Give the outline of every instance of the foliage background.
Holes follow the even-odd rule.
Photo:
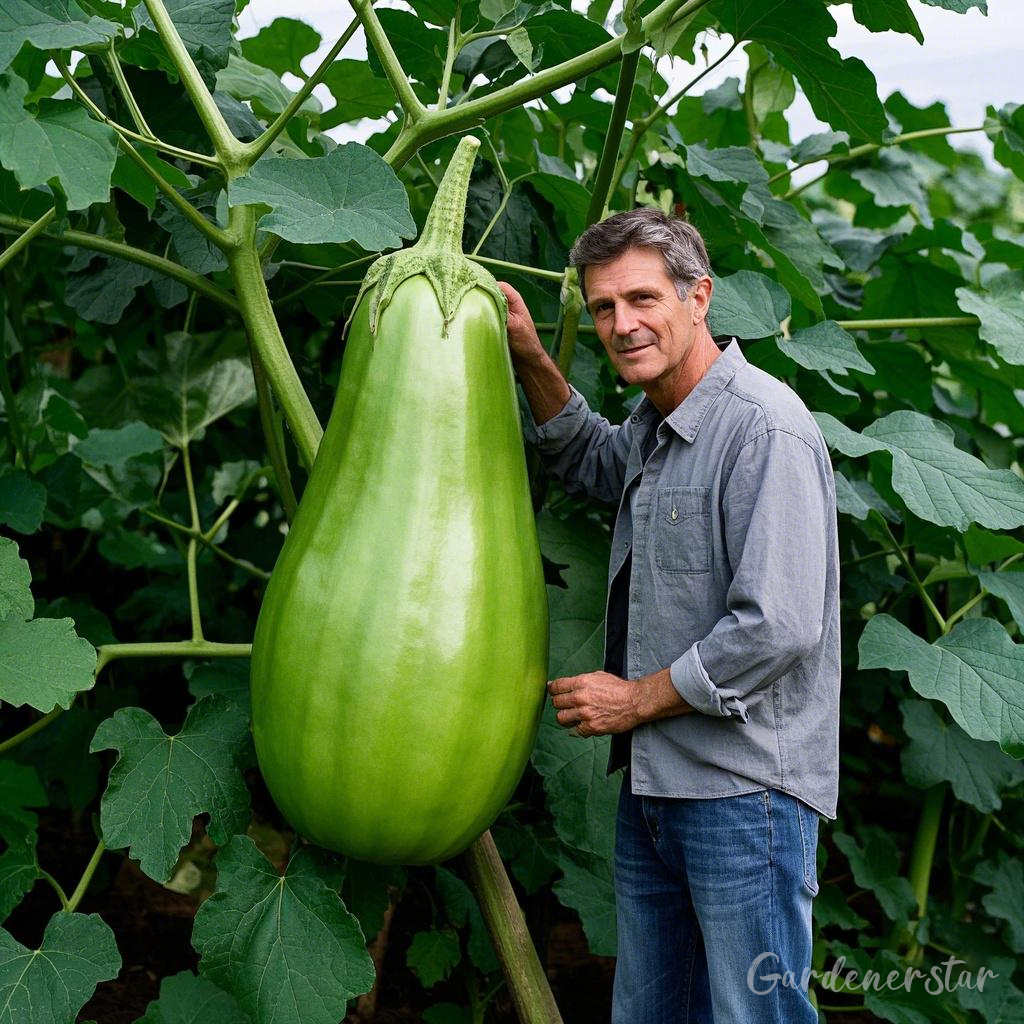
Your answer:
[[[568,245],[600,213],[644,203],[685,214],[705,232],[716,269],[715,332],[741,337],[747,358],[789,381],[817,414],[834,456],[842,513],[844,671],[840,816],[821,832],[814,963],[928,969],[950,956],[1000,973],[981,993],[812,991],[826,1018],[901,1021],[1024,1021],[1022,813],[1024,736],[1022,398],[1024,394],[1024,112],[991,108],[983,125],[999,168],[952,146],[942,104],[917,109],[898,92],[879,100],[869,68],[832,50],[829,5],[813,0],[773,8],[747,0],[632,5],[615,21],[602,0],[579,13],[557,3],[426,0],[376,11],[361,2],[348,32],[367,32],[369,60],[330,60],[311,76],[299,64],[321,41],[302,21],[285,17],[239,45],[231,0],[132,4],[35,1],[0,7],[0,230],[4,231],[0,460],[0,838],[0,1021],[337,1021],[347,1013],[440,1023],[511,1019],[510,1000],[462,863],[404,871],[348,862],[296,841],[262,786],[248,738],[247,653],[261,594],[338,380],[342,325],[369,256],[414,236],[459,133],[473,127],[486,138],[472,185],[465,245],[522,291],[572,382],[614,423],[638,397],[612,379],[565,268]],[[546,717],[520,790],[494,827],[568,1022],[607,1013],[608,965],[570,941],[577,920],[592,954],[615,953],[610,861],[617,779],[605,779],[606,744],[569,738]],[[546,480],[533,460],[538,519],[550,583],[552,676],[599,667],[610,510],[583,508]],[[724,35],[746,49],[750,71],[707,91],[701,45]],[[921,32],[905,0],[854,0],[853,14],[870,29]],[[337,146],[324,130],[391,111],[393,124],[363,145]],[[783,113],[800,90],[829,131],[793,140]],[[693,66],[686,91],[667,88],[666,58]],[[815,163],[824,172],[807,186],[792,185],[792,168]],[[984,0],[932,0],[948,10],[984,9]],[[328,109],[308,93],[321,79],[337,102]],[[306,80],[297,96],[280,81],[286,71]]]

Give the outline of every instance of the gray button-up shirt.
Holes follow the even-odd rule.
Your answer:
[[[616,427],[590,409],[575,388],[561,412],[534,430],[546,465],[571,492],[618,505],[610,563],[605,667],[632,679],[669,667],[673,685],[696,712],[639,725],[629,737],[614,737],[608,772],[629,763],[632,791],[644,795],[710,798],[777,788],[798,798],[828,818],[837,816],[840,638],[835,484],[827,447],[810,412],[788,386],[747,362],[735,340],[728,343],[693,390],[666,419],[645,397],[625,423]]]

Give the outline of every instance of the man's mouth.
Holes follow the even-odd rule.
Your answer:
[[[649,344],[645,344],[626,349],[619,350],[619,355],[632,355],[642,351],[649,347]]]

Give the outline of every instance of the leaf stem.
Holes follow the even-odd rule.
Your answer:
[[[901,134],[881,143],[867,143],[856,147],[844,153],[839,153],[800,162],[793,167],[781,171],[770,177],[767,182],[769,186],[804,167],[812,165],[824,160],[828,165],[824,174],[788,191],[784,198],[788,199],[822,179],[834,165],[850,161],[884,148],[928,138],[984,131],[984,126],[957,128],[950,126],[944,126]]]
[[[256,139],[244,145],[244,160],[246,168],[251,167],[284,130],[290,120],[322,80],[341,51],[360,25],[359,18],[354,17],[316,69],[307,79],[270,126]]]
[[[124,138],[137,141],[181,159],[207,166],[213,169],[221,169],[221,164],[217,158],[172,145],[153,136],[134,131],[116,121],[103,112],[92,100],[74,77],[63,60],[55,54],[51,56],[62,76],[75,95],[97,119],[106,124]]]
[[[170,260],[136,247],[101,236],[78,230],[68,230],[57,236],[43,232],[38,235],[39,239],[79,246],[145,266],[178,281],[236,314],[239,308],[235,298],[204,277]],[[0,231],[22,232],[32,224],[24,219],[0,214]]]
[[[0,743],[0,754],[3,754],[17,746],[48,725],[65,710],[58,706],[42,716],[31,724]]]
[[[449,26],[448,44],[437,104],[437,110],[443,110],[447,106],[448,96],[453,66],[456,57],[463,42],[463,38],[460,34],[461,8],[461,0],[457,0],[454,16]]]
[[[472,253],[468,258],[480,263],[543,278],[549,280],[561,282],[563,278],[563,274],[553,271],[544,270],[519,264],[480,256]]]
[[[297,501],[290,476],[283,436],[278,418],[274,411],[272,394],[261,362],[254,346],[249,346],[255,382],[259,415],[269,459],[278,484],[286,519],[289,523],[293,521],[297,508]]]
[[[156,141],[156,137],[146,121],[139,105],[128,83],[116,51],[113,38],[108,45],[107,63],[135,124],[139,132],[150,140]]]
[[[192,637],[193,642],[204,640],[200,611],[196,564],[198,547],[202,534],[188,445],[186,442],[181,448],[192,523],[191,527],[192,535],[188,541],[187,556],[187,570]]]
[[[104,841],[100,839],[94,852],[79,882],[64,908],[66,912],[71,913],[75,911],[85,894],[102,856],[106,849]]]
[[[534,172],[527,172],[509,181],[502,171],[501,176],[503,183],[503,196],[494,214],[490,219],[473,250],[469,255],[470,258],[476,258],[481,248],[503,213],[511,197],[514,185],[531,176]]]
[[[204,640],[190,640],[101,645],[97,650],[98,656],[96,675],[112,661],[133,658],[162,657],[249,657],[251,650],[251,644],[232,643],[221,643]]]
[[[946,621],[938,610],[906,555],[902,547],[893,534],[888,522],[874,510],[872,510],[878,517],[894,551],[906,569],[913,585],[919,594],[925,606],[933,616],[943,633],[947,632]]]
[[[34,222],[17,238],[0,253],[0,272],[4,269],[34,238],[43,232],[46,228],[56,217],[56,208],[51,208]]]
[[[242,559],[235,557],[219,546],[210,544],[209,548],[216,556],[256,578],[265,581],[270,579],[270,573]]]
[[[61,903],[62,910],[68,911],[69,907],[69,901],[62,886],[57,881],[50,873],[37,866],[38,877],[48,883],[55,891]]]
[[[916,329],[932,327],[962,327],[977,326],[980,322],[979,317],[969,316],[963,317],[931,317],[849,320],[835,321],[843,330],[883,330]]]
[[[182,40],[162,0],[142,0],[167,52],[179,75],[228,177],[235,177],[247,170],[245,146],[233,135]]]

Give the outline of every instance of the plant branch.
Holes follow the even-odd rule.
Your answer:
[[[59,235],[54,235],[43,232],[37,236],[40,240],[48,240],[82,247],[145,266],[174,279],[236,314],[239,308],[235,298],[204,277],[166,258],[112,239],[82,231],[68,230]],[[21,233],[33,224],[29,221],[21,218],[0,214],[0,230]]]
[[[123,138],[137,141],[181,159],[207,166],[213,169],[221,169],[221,164],[217,158],[172,145],[153,136],[134,131],[116,121],[103,112],[92,100],[74,77],[63,60],[58,55],[53,55],[53,59],[61,74],[75,95],[97,119],[109,126]]]
[[[484,257],[471,253],[468,258],[476,262],[490,266],[495,266],[500,268],[543,278],[561,283],[564,274],[553,271],[544,270],[510,262]]]
[[[835,321],[839,326],[846,330],[883,330],[916,329],[932,327],[961,327],[978,326],[980,322],[979,318],[974,316],[963,317],[935,317],[852,320]]]
[[[166,50],[180,77],[182,83],[192,102],[228,177],[234,177],[246,170],[245,159],[245,147],[233,135],[182,40],[162,0],[142,0]]]
[[[255,210],[250,206],[233,206],[229,213],[229,228],[240,242],[226,254],[250,342],[257,354],[294,437],[300,458],[307,469],[311,469],[322,436],[323,430],[295,369],[282,336],[267,290],[255,244]]]
[[[10,261],[14,259],[34,238],[43,232],[46,228],[56,217],[56,208],[51,208],[34,222],[16,239],[0,253],[0,272],[4,269]]]
[[[247,561],[236,557],[230,554],[220,546],[211,544],[208,549],[212,551],[217,557],[251,575],[255,578],[265,581],[270,579],[270,573]]]
[[[111,662],[124,659],[156,657],[249,657],[251,652],[251,644],[229,643],[190,640],[181,641],[153,642],[103,645],[97,649],[99,656],[95,673],[97,675]]]
[[[828,166],[823,174],[787,192],[784,197],[788,199],[822,179],[834,165],[857,159],[880,149],[928,138],[984,131],[984,125],[966,128],[957,128],[949,126],[914,131],[896,136],[882,143],[865,143],[844,153],[839,153],[800,162],[793,167],[778,172],[770,177],[767,182],[769,186],[806,166],[812,165],[824,160]]]
[[[272,394],[263,368],[254,347],[250,345],[250,352],[254,376],[259,416],[270,461],[278,486],[286,519],[289,523],[293,521],[298,504],[291,480],[284,443],[284,439],[278,418],[274,411]]]
[[[488,830],[469,849],[464,856],[471,882],[490,933],[517,1012],[518,1020],[524,1024],[561,1024],[562,1019],[514,892],[491,834]]]
[[[940,629],[944,634],[947,630],[946,621],[938,610],[906,555],[902,547],[893,534],[887,521],[881,515],[876,513],[890,542],[893,550],[897,555],[907,571],[913,585],[919,594],[925,606],[933,616],[938,624]]]
[[[291,119],[325,76],[330,67],[360,25],[359,18],[354,17],[316,69],[307,79],[278,116],[259,137],[244,146],[246,167],[251,167],[285,129]]]
[[[424,144],[481,124],[489,118],[542,96],[612,64],[622,58],[623,34],[585,53],[543,70],[532,76],[483,96],[440,111],[424,111],[415,125],[407,118],[398,137],[384,158],[394,169],[400,167]],[[705,6],[710,0],[665,0],[642,20],[642,33],[646,39],[676,15],[685,16]]]
[[[449,26],[448,44],[437,104],[437,110],[443,110],[447,106],[448,96],[453,66],[456,57],[463,42],[463,38],[460,34],[461,8],[461,0],[457,0],[454,16]]]
[[[409,125],[414,124],[426,114],[426,109],[413,90],[408,76],[404,70],[373,8],[371,0],[350,0],[357,17],[362,24],[368,41],[373,47],[380,61],[389,83],[405,113],[405,124]]]
[[[31,724],[0,743],[0,755],[14,748],[48,725],[65,710],[58,706],[48,712]]]
[[[115,48],[114,41],[111,40],[108,47],[107,56],[107,63],[112,75],[131,114],[138,131],[148,139],[156,141],[156,137],[146,120],[125,76]]]
[[[60,884],[49,872],[37,867],[38,875],[39,878],[46,881],[55,891],[61,903],[62,909],[67,911],[69,906],[69,902],[63,888]]]
[[[192,641],[200,641],[204,640],[200,610],[196,566],[198,546],[202,536],[195,488],[187,442],[181,447],[190,510],[192,535],[188,541],[187,556],[187,570],[192,636]]]
[[[106,849],[104,841],[100,839],[94,852],[79,882],[64,908],[66,912],[71,913],[75,911],[84,896],[98,866],[101,858]]]
[[[635,122],[630,135],[630,141],[622,158],[617,164],[609,191],[611,196],[619,187],[626,170],[644,136],[653,124],[705,77],[725,61],[741,43],[737,40],[724,54],[709,65],[667,99],[659,104],[649,115]]]

